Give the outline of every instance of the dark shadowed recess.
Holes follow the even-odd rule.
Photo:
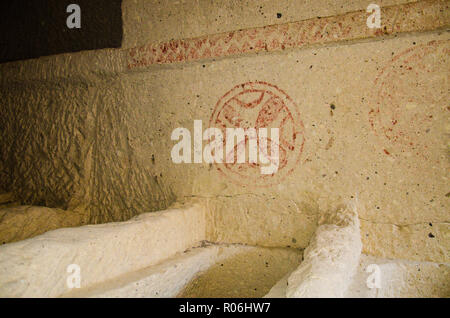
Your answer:
[[[120,48],[122,40],[122,25],[121,0],[0,0],[0,63],[62,53],[107,48]],[[81,28],[69,29],[66,24],[66,20],[70,13],[65,12],[68,4],[79,4],[81,11]]]

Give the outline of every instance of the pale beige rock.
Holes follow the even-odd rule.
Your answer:
[[[351,205],[338,208],[336,211],[332,211],[321,218],[322,225],[318,227],[309,245],[304,252],[304,258],[301,264],[288,278],[288,285],[286,291],[286,297],[290,298],[295,297],[307,298],[326,297],[344,297],[351,282],[353,276],[356,272],[359,261],[362,246],[360,238],[358,213],[356,203],[352,201]]]
[[[124,26],[123,47],[127,48],[141,45],[150,42],[159,42],[174,39],[182,39],[236,30],[297,21],[318,17],[323,17],[343,14],[352,11],[365,10],[371,2],[370,0],[318,0],[310,1],[274,0],[251,0],[244,3],[240,0],[227,0],[226,4],[220,1],[198,0],[183,0],[179,1],[165,0],[125,0],[122,4]],[[398,4],[413,2],[412,0],[378,0],[377,4],[382,7]]]
[[[174,297],[180,292],[191,279],[200,272],[208,269],[211,265],[248,248],[239,246],[233,246],[223,247],[214,245],[212,246],[200,247],[189,250],[182,253],[178,253],[172,257],[156,265],[147,267],[138,271],[127,273],[111,280],[97,284],[87,288],[75,289],[61,296],[63,297],[146,297],[144,298]]]
[[[286,298],[286,290],[288,286],[288,280],[293,271],[288,273],[285,276],[277,282],[263,298]]]
[[[450,297],[450,283],[448,279],[450,271],[450,263],[418,262],[399,259],[385,259],[361,254],[361,242],[359,238],[359,223],[356,214],[348,213],[349,209],[345,209],[321,218],[321,223],[305,253],[303,262],[296,270],[282,278],[265,296],[281,298],[288,297],[352,297],[375,298],[398,297]],[[406,254],[404,250],[399,253]]]
[[[361,237],[363,244],[363,253],[391,259],[399,258],[420,261],[424,261],[442,263],[450,263],[450,223],[431,222],[406,225],[399,225],[368,222],[361,219]]]
[[[208,211],[207,218],[208,222],[207,233],[208,240],[215,242],[236,243],[243,243],[251,245],[279,247],[286,247],[305,248],[308,244],[311,237],[317,225],[319,211],[317,203],[307,193],[291,199],[281,193],[276,195],[239,195],[228,197],[217,197],[208,199],[207,203]]]
[[[44,171],[66,171],[68,183],[61,182],[61,178],[36,171],[31,162],[40,161],[43,168],[54,164],[47,157],[21,156],[23,146],[5,151],[4,158],[13,158],[17,165],[16,187],[19,194],[33,202],[48,197],[47,205],[54,206],[64,201],[71,210],[89,212],[91,222],[103,222],[128,218],[137,213],[161,209],[175,198],[198,196],[217,198],[217,204],[211,206],[215,213],[207,220],[215,226],[208,227],[209,239],[225,242],[237,242],[267,246],[290,246],[305,247],[317,225],[317,210],[326,210],[326,205],[341,198],[350,198],[358,190],[360,200],[365,206],[363,220],[374,223],[386,223],[376,235],[363,236],[365,251],[370,254],[440,262],[444,261],[442,252],[449,240],[427,239],[427,249],[401,249],[405,254],[393,254],[389,224],[442,224],[448,221],[449,206],[447,181],[448,161],[439,159],[446,155],[447,112],[440,112],[436,104],[429,150],[432,161],[406,152],[374,134],[370,127],[367,112],[373,106],[372,95],[377,93],[373,82],[380,69],[386,66],[394,54],[434,41],[445,41],[449,36],[435,32],[376,42],[292,51],[274,54],[220,60],[210,64],[192,63],[187,66],[155,67],[142,72],[123,73],[125,60],[111,51],[77,53],[1,65],[5,103],[0,112],[10,109],[2,118],[9,118],[14,113],[23,131],[40,130],[39,126],[29,125],[28,114],[33,111],[31,104],[44,108],[48,100],[54,100],[56,109],[75,99],[86,121],[78,140],[70,143],[80,145],[81,153],[69,160],[64,150],[62,135],[58,166]],[[177,127],[192,128],[193,119],[201,119],[207,124],[216,101],[235,84],[246,82],[251,78],[267,80],[285,90],[298,105],[306,131],[306,142],[301,165],[279,185],[267,188],[235,185],[207,164],[174,165],[170,157],[170,150],[174,143],[170,139],[171,131]],[[95,86],[83,89],[68,81],[61,81],[62,89],[36,88],[37,79],[46,77],[51,83],[70,76],[71,72]],[[51,110],[38,120],[44,123],[43,131],[49,139],[51,130],[64,132],[70,124],[60,127]],[[109,127],[117,127],[116,122],[121,123],[125,109],[130,116],[125,134],[121,129],[117,138],[125,142],[123,147],[111,140]],[[426,240],[424,228],[409,227],[415,234],[404,236],[405,245],[415,245],[408,240]],[[125,157],[134,159],[131,169],[139,175],[130,184],[126,172],[130,163]],[[100,123],[109,123],[100,129],[102,138],[96,140],[93,128],[98,115]],[[71,162],[84,162],[82,170],[62,168]],[[12,82],[29,83],[22,90],[9,88]],[[435,91],[446,91],[445,81],[436,81]],[[100,107],[117,104],[110,116]],[[26,183],[19,176],[28,169],[31,175]],[[102,81],[103,77],[111,76],[118,72],[118,80]],[[3,132],[16,140],[9,124]],[[445,58],[432,54],[430,58],[447,63]],[[251,227],[254,234],[244,231],[241,224]],[[22,105],[24,120],[14,105]],[[110,180],[114,180],[114,185],[103,191],[101,185],[110,185]],[[330,115],[330,102],[335,104],[334,116]],[[442,78],[443,73],[435,71],[435,79]],[[343,72],[340,65],[352,65]],[[100,106],[95,114],[88,111]],[[93,160],[102,157],[110,160]],[[327,146],[333,136],[332,146]],[[62,66],[54,69],[54,63]],[[90,147],[94,139],[96,146]]]
[[[374,257],[362,254],[357,273],[353,279],[350,287],[346,294],[346,297],[380,298],[405,297],[450,297],[450,264],[427,262],[419,262],[396,259],[386,259]],[[374,272],[372,267],[369,272],[366,271],[368,266],[374,264],[378,267],[380,275],[380,283],[379,288],[369,288],[367,284],[367,280],[373,282],[370,276]]]
[[[89,216],[89,223],[100,223],[127,220],[140,213],[165,209],[174,201],[173,193],[163,180],[161,171],[154,170],[154,166],[135,161],[133,139],[131,131],[135,131],[136,118],[141,115],[136,111],[127,112],[122,106],[125,94],[123,83],[113,79],[116,69],[124,70],[124,61],[119,50],[60,55],[16,63],[5,63],[0,66],[2,75],[0,94],[5,106],[0,108],[1,135],[2,143],[14,145],[13,149],[5,146],[0,149],[0,183],[12,192],[23,204],[36,205],[65,209],[85,213]],[[11,75],[17,79],[4,80]],[[35,79],[44,75],[45,81]],[[24,101],[23,107],[14,107],[20,103]],[[49,68],[51,74],[43,75]],[[103,81],[103,89],[98,86]]]
[[[276,246],[306,247],[317,226],[317,215],[334,202],[346,200],[357,194],[364,208],[361,214],[363,231],[370,226],[372,230],[363,234],[364,251],[375,255],[441,262],[448,261],[448,226],[450,203],[448,196],[448,73],[448,33],[439,30],[426,33],[402,34],[395,38],[352,43],[337,42],[333,45],[266,54],[250,55],[165,66],[153,66],[137,71],[127,71],[127,50],[101,50],[59,55],[0,65],[0,98],[2,102],[0,109],[1,141],[7,146],[0,149],[0,188],[13,192],[25,204],[37,204],[87,213],[90,223],[126,220],[140,213],[164,209],[172,202],[194,196],[211,198],[213,214],[208,214],[208,238],[212,240]],[[207,164],[175,165],[170,159],[171,133],[177,126],[192,129],[193,119],[202,119],[206,125],[218,100],[234,86],[253,80],[266,81],[284,90],[293,99],[305,127],[305,146],[298,166],[284,181],[271,187],[259,188],[255,182],[238,186]],[[191,24],[202,12],[192,12],[192,16],[167,17],[178,5],[165,3],[155,7],[142,1],[125,1],[124,6],[125,42],[132,46],[151,40],[160,41],[176,37],[182,25],[189,26],[181,38],[229,30],[230,25],[244,27],[278,23],[275,17],[281,2],[272,0],[265,6],[272,18],[241,19],[253,9],[233,2],[224,10],[227,14],[215,21],[218,3],[204,4],[206,22]],[[390,140],[371,128],[369,111],[376,106],[382,89],[375,83],[377,78],[384,79],[387,73],[394,76],[383,86],[398,93],[394,112],[401,109],[406,131],[423,146]],[[315,4],[297,2],[279,22],[365,9],[367,1],[321,1]],[[430,222],[438,226],[435,239],[427,239],[427,226]],[[421,47],[429,54],[418,59],[411,53]],[[404,64],[415,66],[415,71],[398,72]],[[389,114],[379,120],[388,123],[393,120]],[[382,1],[381,6],[404,1]],[[183,2],[180,6],[188,9],[191,2]],[[150,17],[164,13],[157,21]],[[142,9],[141,16],[135,14]]]
[[[312,297],[448,297],[450,292],[448,277],[450,268],[448,264],[383,259],[362,254],[356,202],[352,202],[347,206],[341,206],[329,212],[320,214],[319,225],[304,255],[304,260],[297,269],[293,270],[301,260],[301,250],[281,248],[267,248],[237,245],[212,245],[203,240],[206,236],[206,212],[199,202],[188,207],[178,203],[170,210],[140,215],[127,222],[54,230],[30,239],[4,245],[0,249],[0,296],[5,297],[17,296],[28,297],[174,297],[216,297],[220,296],[247,297]],[[81,289],[69,289],[65,283],[69,274],[66,270],[69,264],[78,264],[81,270]],[[378,265],[381,275],[381,288],[368,289],[367,281],[369,274],[365,269],[372,264]]]
[[[431,262],[418,262],[399,259],[386,259],[370,256],[365,254],[361,254],[358,267],[344,296],[352,298],[374,298],[423,297],[427,298],[432,297],[450,297],[450,283],[448,279],[450,272],[450,264],[437,263]],[[290,272],[274,286],[264,298],[285,298]],[[368,285],[368,281],[374,284],[374,270],[379,271],[379,278],[378,287]]]
[[[275,248],[244,246],[239,246],[238,252],[216,261],[212,266],[205,271],[197,275],[181,292],[177,297],[200,298],[210,297],[215,298],[248,298],[258,298],[264,296],[272,287],[286,272],[290,272],[297,267],[301,260],[302,251],[297,249],[287,248]]]
[[[79,266],[81,271],[81,286],[86,287],[131,272],[156,264],[176,254],[199,244],[205,237],[205,211],[197,205],[168,210],[160,212],[143,214],[128,221],[119,223],[112,223],[54,230],[33,238],[0,246],[0,297],[55,297],[68,292],[69,288],[66,282],[68,276],[67,269],[70,264],[75,264]]]
[[[3,244],[27,239],[54,229],[79,226],[87,223],[87,216],[77,212],[35,206],[17,206],[13,207],[4,207],[0,209],[0,243]]]
[[[278,248],[266,248],[238,245],[218,245],[214,244],[191,249],[183,253],[179,253],[168,259],[156,265],[122,275],[114,279],[97,284],[87,288],[74,289],[61,297],[142,297],[148,298],[171,297],[215,297],[222,296],[247,297],[264,294],[268,287],[276,281],[282,273],[292,267],[296,267],[300,261],[301,251],[292,249]]]
[[[187,66],[155,67],[147,72],[132,73],[127,76],[131,87],[130,100],[146,101],[130,103],[130,107],[137,108],[150,119],[150,105],[166,105],[155,115],[161,119],[137,135],[143,138],[136,154],[145,163],[152,154],[145,146],[151,143],[160,150],[155,167],[161,170],[178,198],[195,196],[209,198],[212,203],[208,229],[211,241],[236,242],[266,246],[294,246],[291,239],[295,237],[300,247],[305,247],[317,225],[317,214],[328,209],[328,205],[358,194],[359,200],[364,207],[360,218],[371,222],[392,224],[439,223],[448,222],[449,200],[445,195],[448,191],[448,161],[440,159],[445,157],[447,110],[437,104],[433,106],[433,126],[428,134],[422,136],[428,142],[429,160],[424,160],[423,156],[407,152],[382,136],[376,136],[370,125],[368,115],[378,88],[373,84],[382,67],[389,66],[392,55],[434,41],[446,41],[448,34],[433,34],[410,35],[388,40],[377,42],[284,52],[285,53],[217,60],[212,63],[192,63]],[[193,119],[200,119],[207,123],[217,101],[231,88],[250,79],[266,80],[282,88],[297,104],[305,125],[306,141],[301,163],[282,183],[271,187],[259,187],[253,183],[236,184],[208,164],[171,164],[170,150],[174,143],[167,138],[176,127],[193,128]],[[441,246],[438,240],[428,240],[434,246],[428,250],[416,249],[416,260],[442,261]],[[438,81],[448,60],[433,51],[426,61],[441,60],[442,69],[433,71],[436,91],[447,92],[445,81]],[[381,233],[373,240],[364,238],[365,250],[370,249],[370,244],[390,249],[390,238]],[[332,102],[336,108],[331,116],[329,110]],[[331,137],[335,138],[332,146],[326,149]],[[159,92],[150,98],[144,92]],[[405,98],[414,92],[405,91]],[[143,119],[138,126],[146,127]],[[244,224],[253,230],[246,232]],[[439,100],[448,100],[444,94]],[[412,126],[422,131],[422,126]],[[342,65],[349,65],[343,72]],[[419,107],[420,113],[427,108]],[[425,87],[431,83],[423,81]]]

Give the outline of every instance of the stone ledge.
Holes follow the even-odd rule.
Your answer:
[[[24,206],[20,205],[9,207],[0,206],[0,244],[4,244],[31,238],[49,231],[61,228],[72,227],[88,224],[87,216],[79,212],[39,206]]]
[[[418,262],[400,259],[386,259],[362,254],[360,260],[357,272],[345,296],[352,298],[401,298],[406,297],[410,298],[423,297],[450,297],[450,282],[448,278],[450,274],[450,264],[429,262]],[[369,288],[367,285],[367,280],[372,281],[371,276],[375,273],[372,267],[371,271],[367,271],[369,265],[376,265],[379,270],[379,288]]]
[[[143,297],[147,298],[174,297],[183,289],[185,285],[199,273],[206,270],[212,265],[217,262],[233,255],[243,250],[251,249],[251,247],[243,246],[224,246],[213,245],[191,249],[183,253],[178,253],[174,256],[159,264],[134,272],[126,274],[109,281],[84,289],[74,290],[61,297],[100,297],[111,298],[116,297],[139,298]]]
[[[358,265],[362,247],[360,237],[359,222],[356,205],[352,203],[348,206],[339,208],[334,212],[324,216],[321,221],[321,225],[317,229],[309,245],[304,252],[304,260],[300,265],[288,278],[288,286],[286,290],[287,298],[344,297],[350,284],[352,276],[355,274]]]
[[[76,264],[80,267],[81,275],[81,285],[86,287],[112,278],[156,264],[176,254],[199,244],[205,237],[205,211],[198,204],[193,206],[143,214],[125,222],[83,226],[78,228],[64,228],[48,232],[34,238],[4,245],[0,247],[0,297],[55,297],[61,295],[69,290],[66,284],[66,280],[69,275],[66,268],[71,264]]]

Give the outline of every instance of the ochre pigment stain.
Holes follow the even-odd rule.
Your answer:
[[[448,68],[448,59],[450,50],[448,48],[449,40],[445,41],[432,41],[423,45],[414,46],[396,55],[381,71],[375,79],[375,107],[369,110],[369,122],[376,135],[383,137],[393,146],[397,153],[407,152],[430,160],[430,149],[432,144],[439,140],[434,134],[433,128],[435,119],[442,117],[441,112],[445,111],[445,106],[448,101],[448,93],[437,89],[439,82],[446,79],[441,77],[442,70]],[[387,155],[390,152],[383,150]]]
[[[202,36],[197,38],[170,41],[163,43],[152,43],[127,50],[127,69],[146,67],[155,64],[165,64],[191,62],[200,60],[233,56],[261,52],[272,52],[303,47],[314,44],[321,44],[339,41],[378,37],[404,32],[418,31],[419,26],[421,31],[444,27],[447,19],[445,14],[448,9],[445,1],[420,1],[418,2],[382,8],[383,29],[371,29],[366,27],[367,12],[363,10],[349,13],[339,16],[319,17],[291,23],[279,24]],[[388,29],[386,25],[396,26]],[[432,13],[438,13],[438,15],[429,15]]]
[[[271,186],[280,182],[292,171],[297,167],[303,148],[305,140],[303,132],[304,128],[298,112],[298,108],[290,97],[283,91],[276,86],[265,82],[248,82],[236,86],[226,93],[217,103],[210,119],[210,127],[215,127],[225,130],[229,128],[257,129],[262,128],[279,128],[279,168],[275,174],[267,175],[261,175],[258,164],[240,163],[226,164],[216,164],[217,170],[236,183],[243,185],[260,186]],[[269,136],[266,144],[272,144]],[[259,144],[259,149],[264,151],[263,147]]]

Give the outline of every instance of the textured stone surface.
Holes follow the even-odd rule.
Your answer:
[[[234,183],[208,164],[174,164],[163,174],[173,181],[172,188],[179,198],[185,196],[205,197],[210,199],[215,213],[212,217],[211,239],[225,238],[234,242],[250,242],[268,246],[289,244],[290,229],[310,225],[309,230],[303,230],[299,244],[306,244],[316,225],[315,219],[319,210],[326,210],[341,198],[348,199],[357,195],[364,208],[359,217],[370,222],[402,225],[417,223],[442,223],[448,220],[446,143],[448,113],[445,102],[447,93],[445,81],[439,81],[448,62],[448,54],[443,52],[448,45],[445,34],[410,36],[383,41],[383,51],[378,43],[368,43],[329,48],[302,50],[288,53],[220,60],[216,62],[169,69],[155,68],[151,77],[145,73],[135,73],[129,78],[142,88],[134,92],[145,91],[150,78],[159,79],[163,84],[148,85],[161,93],[152,103],[165,105],[165,112],[160,113],[162,123],[156,123],[154,129],[162,132],[158,148],[170,149],[173,144],[165,139],[177,126],[192,129],[193,118],[208,122],[217,100],[237,83],[244,83],[253,77],[275,83],[291,96],[298,106],[305,128],[305,148],[296,170],[278,185],[262,188],[255,182],[243,185]],[[424,77],[410,77],[414,84],[424,89],[439,92],[436,104],[428,94],[423,99],[410,90],[402,88],[404,100],[396,101],[396,107],[400,107],[410,98],[419,105],[430,106],[407,109],[402,116],[425,118],[429,110],[433,114],[432,127],[412,121],[414,127],[420,132],[420,143],[428,143],[428,149],[418,156],[411,146],[395,143],[381,135],[377,135],[371,127],[369,113],[377,104],[379,89],[375,84],[379,73],[387,67],[396,70],[397,64],[391,65],[391,60],[415,47],[424,48],[440,42],[440,51],[430,50],[427,64],[439,61],[440,69],[433,67],[431,81]],[[429,243],[435,245],[431,250],[417,250],[418,256],[429,260],[442,261],[442,253],[432,254],[446,246],[446,242],[430,239]],[[163,163],[171,161],[169,152],[161,151],[157,165],[158,169],[166,169]],[[391,240],[383,237],[381,233],[373,244],[391,249]],[[349,63],[350,58],[352,66],[343,71],[341,66]],[[254,225],[247,232],[242,224]],[[178,183],[180,174],[184,176],[183,183]],[[363,242],[369,246],[371,242],[370,237]],[[270,229],[277,234],[268,235]],[[289,235],[283,238],[286,228]],[[180,107],[186,111],[180,115]],[[426,161],[422,154],[428,155]],[[418,71],[423,72],[420,64]]]
[[[33,206],[16,206],[14,207],[8,207],[4,208],[0,207],[0,244],[3,244],[27,239],[51,230],[66,227],[76,227],[87,223],[87,216],[83,214],[72,211]]]
[[[288,278],[288,286],[286,289],[286,297],[314,298],[317,297],[344,297],[350,284],[352,277],[356,272],[359,261],[362,246],[360,235],[357,202],[352,202],[347,206],[341,207],[322,216],[320,221],[321,225],[317,229],[309,245],[304,252],[304,258],[301,264]]]
[[[156,297],[215,297],[224,296],[243,297],[263,295],[284,271],[294,268],[298,265],[301,255],[301,251],[292,249],[274,248],[264,248],[249,246],[224,244],[226,245],[208,245],[191,249],[182,253],[177,254],[170,258],[156,265],[122,275],[114,279],[97,284],[87,288],[75,289],[61,297]]]
[[[87,287],[106,280],[156,264],[176,254],[199,244],[205,237],[205,212],[199,205],[153,213],[143,214],[125,222],[104,224],[54,230],[33,238],[0,246],[0,297],[55,297],[70,291],[66,283],[68,276],[67,268],[71,263],[80,266],[81,287]]]
[[[206,270],[216,262],[248,248],[246,247],[234,247],[209,246],[196,248],[177,254],[170,258],[156,265],[147,267],[141,270],[128,273],[111,280],[94,285],[90,287],[73,290],[61,296],[63,297],[150,297],[154,298],[165,297],[175,297],[193,277],[202,271]]]
[[[164,208],[176,198],[181,201],[193,197],[206,198],[212,202],[208,235],[210,239],[273,246],[306,246],[317,225],[318,213],[355,195],[364,207],[359,215],[363,221],[376,224],[377,233],[363,237],[365,252],[380,255],[448,262],[448,240],[444,230],[438,230],[435,239],[429,238],[423,248],[412,251],[406,248],[426,239],[426,225],[430,223],[445,227],[449,212],[448,183],[448,46],[448,33],[436,31],[412,34],[399,32],[396,38],[345,42],[337,42],[326,47],[307,46],[284,51],[168,65],[156,65],[128,71],[129,50],[105,50],[63,55],[0,65],[1,78],[0,137],[0,181],[1,191],[10,191],[25,204],[38,204],[88,213],[90,223],[126,219],[136,214]],[[193,119],[201,119],[208,124],[217,102],[232,88],[251,81],[263,81],[277,86],[289,95],[301,117],[304,127],[305,145],[296,169],[278,184],[263,188],[256,182],[236,184],[219,173],[214,165],[203,164],[177,165],[171,162],[170,151],[173,145],[169,135],[177,126],[192,129]],[[400,10],[398,23],[408,22],[406,31],[422,31],[441,23],[443,13],[430,10],[418,16],[417,25]],[[406,227],[411,234],[393,238],[392,225]],[[440,7],[443,1],[426,1],[407,6],[428,5]],[[361,26],[357,21],[358,33],[370,32]],[[286,26],[280,24],[274,29],[281,30]],[[354,9],[364,9],[360,2]]]
[[[422,297],[428,298],[433,297],[450,297],[449,275],[450,267],[449,263],[419,262],[410,261],[399,259],[386,259],[370,256],[365,254],[361,254],[359,264],[356,272],[352,279],[347,291],[345,292],[344,297],[357,298]],[[266,298],[285,298],[288,281],[289,273],[273,286],[269,293],[264,296]],[[377,266],[380,275],[379,288],[369,288],[367,284],[368,279],[372,282],[371,276],[374,272],[374,265]],[[370,271],[366,271],[371,264]]]
[[[0,110],[2,127],[1,136],[2,144],[11,146],[1,148],[2,167],[1,172],[1,182],[4,187],[12,191],[25,204],[42,205],[85,212],[90,216],[89,223],[126,220],[139,213],[163,209],[173,202],[173,195],[151,166],[143,167],[141,163],[136,161],[131,138],[140,114],[123,105],[125,92],[122,82],[111,79],[106,84],[97,82],[94,87],[88,83],[54,84],[50,83],[9,85],[1,90],[3,105]],[[86,72],[87,77],[93,77]]]
[[[224,3],[219,1],[199,0],[184,0],[180,1],[164,0],[124,0],[122,4],[124,27],[123,47],[128,48],[139,46],[152,42],[162,42],[197,37],[207,34],[215,34],[243,29],[294,22],[319,17],[325,17],[345,14],[352,11],[365,10],[371,2],[370,0],[325,0],[303,1],[281,0],[248,0],[244,2],[237,0],[229,0]],[[412,2],[411,0],[377,0],[377,4],[383,7]],[[139,28],[134,27],[139,24]]]
[[[322,18],[318,17],[313,19],[280,25],[274,25],[205,36],[197,38],[184,40],[175,40],[164,43],[153,43],[137,48],[129,49],[128,69],[148,66],[152,64],[166,64],[216,58],[262,52],[274,52],[299,47],[330,43],[340,41],[347,41],[391,35],[404,32],[427,31],[442,28],[450,24],[449,4],[444,0],[439,1],[431,0],[383,8],[381,12],[382,24],[380,29],[371,29],[366,26],[366,21],[369,14],[364,10],[350,13],[340,16],[335,16]]]
[[[372,255],[388,258],[400,258],[412,260],[439,262],[449,262],[450,248],[450,223],[421,223],[406,225],[399,225],[368,222],[361,220],[361,237],[364,247],[363,252]]]
[[[301,251],[296,249],[255,247],[238,245],[209,245],[204,239],[206,235],[206,212],[198,206],[186,207],[148,214],[143,214],[127,222],[55,230],[28,240],[7,244],[0,248],[0,295],[4,297],[18,296],[31,297],[61,296],[66,297],[174,297],[178,295],[186,297],[196,296],[209,297],[221,296],[250,297],[311,297],[448,297],[450,290],[448,279],[449,265],[436,263],[399,260],[388,260],[360,254],[359,223],[355,210],[356,203],[352,202],[349,207],[341,207],[320,215],[318,228],[304,254],[304,259],[298,268],[291,272],[300,263]],[[69,275],[65,270],[68,264],[79,264],[81,269],[81,289],[70,290],[64,286]],[[366,283],[369,274],[364,270],[371,264],[376,264],[381,269],[381,289],[368,289]],[[198,246],[188,251],[191,246]]]
[[[207,200],[208,222],[207,232],[208,240],[216,242],[246,243],[252,245],[277,247],[281,246],[286,247],[306,248],[317,225],[319,210],[316,202],[306,194],[292,199],[281,194],[264,194],[256,195],[245,194],[229,197],[220,197]]]
[[[297,249],[279,248],[243,247],[239,247],[239,252],[217,261],[207,270],[197,275],[183,290],[178,296],[192,298],[203,298],[207,297],[218,298],[247,298],[245,297],[256,298],[261,297],[267,293],[270,289],[286,272],[290,272],[297,267],[301,260],[302,251]]]
[[[362,297],[366,298],[407,297],[450,297],[450,283],[448,279],[450,275],[450,264],[435,263],[427,262],[417,262],[411,261],[386,259],[369,256],[363,254],[358,268],[358,272],[353,279],[348,291],[345,297]],[[367,267],[372,264],[377,265],[380,271],[380,288],[373,288],[371,289],[367,287],[367,279],[371,273],[366,272]]]

